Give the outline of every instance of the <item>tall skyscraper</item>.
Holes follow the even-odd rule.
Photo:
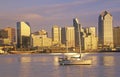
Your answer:
[[[8,32],[8,39],[10,40],[11,44],[15,43],[16,39],[16,35],[15,37],[16,33],[15,35],[15,29],[10,27],[6,27],[8,28],[3,29]]]
[[[62,43],[67,45],[69,47],[75,47],[75,38],[74,27],[66,27],[62,28]]]
[[[75,33],[74,31],[75,35],[75,46],[78,47],[79,47],[79,33],[81,30],[81,26],[77,18],[74,18],[73,20],[73,24],[75,31],[74,29]]]
[[[113,46],[113,20],[112,16],[109,12],[105,11],[101,13],[98,19],[98,34],[99,40],[98,38],[99,42],[99,45],[103,47],[101,48],[107,48],[105,47],[110,48],[114,47]]]
[[[20,48],[27,48],[31,45],[30,44],[31,30],[30,26],[28,22],[17,22],[17,47]]]
[[[61,44],[61,28],[57,26],[53,26],[52,29],[52,37],[53,45],[56,44]]]

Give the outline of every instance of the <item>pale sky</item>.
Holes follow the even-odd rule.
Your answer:
[[[57,25],[62,27],[67,26],[71,26],[72,24],[73,18],[77,17],[84,28],[85,27],[93,26],[97,27],[98,19],[99,14],[103,11],[106,10],[112,14],[114,20],[113,25],[116,26],[120,26],[120,0],[0,0],[0,28],[4,28],[10,26],[8,27],[12,27],[16,28],[16,22],[21,21],[27,21],[31,25],[32,31],[33,32],[38,31],[42,29],[44,29],[48,31],[49,33],[51,30],[53,25]]]

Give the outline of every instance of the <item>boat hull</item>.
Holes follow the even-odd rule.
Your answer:
[[[92,60],[88,59],[90,60],[86,59],[82,59],[70,60],[64,60],[64,59],[58,62],[60,63],[58,64],[63,65],[91,65],[92,64]]]

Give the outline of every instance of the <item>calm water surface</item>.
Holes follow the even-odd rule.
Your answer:
[[[89,53],[91,54],[87,54],[86,57],[92,59],[93,62],[92,65],[78,65],[60,66],[58,63],[58,58],[60,55],[43,54],[25,55],[0,55],[0,77],[120,77],[120,53]]]

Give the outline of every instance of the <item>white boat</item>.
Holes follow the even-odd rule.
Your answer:
[[[87,59],[83,58],[81,51],[81,45],[80,36],[80,32],[78,33],[79,35],[79,56],[75,57],[77,56],[71,56],[63,55],[63,57],[61,58],[59,58],[59,64],[62,65],[91,65],[92,64],[92,60],[91,59]],[[67,48],[67,53],[68,51],[68,47],[65,48]],[[77,28],[79,29],[81,28]],[[81,30],[77,30],[79,31]],[[67,46],[67,42],[66,45]]]
[[[90,65],[92,63],[91,59],[87,60],[89,59],[84,59],[72,57],[68,58],[59,58],[59,64],[62,65]]]
[[[79,56],[73,55],[72,56],[68,55],[65,55],[61,58],[59,58],[59,64],[62,65],[91,65],[92,64],[92,60],[91,59],[87,59],[86,56],[84,57],[81,56],[81,58],[79,54]]]

